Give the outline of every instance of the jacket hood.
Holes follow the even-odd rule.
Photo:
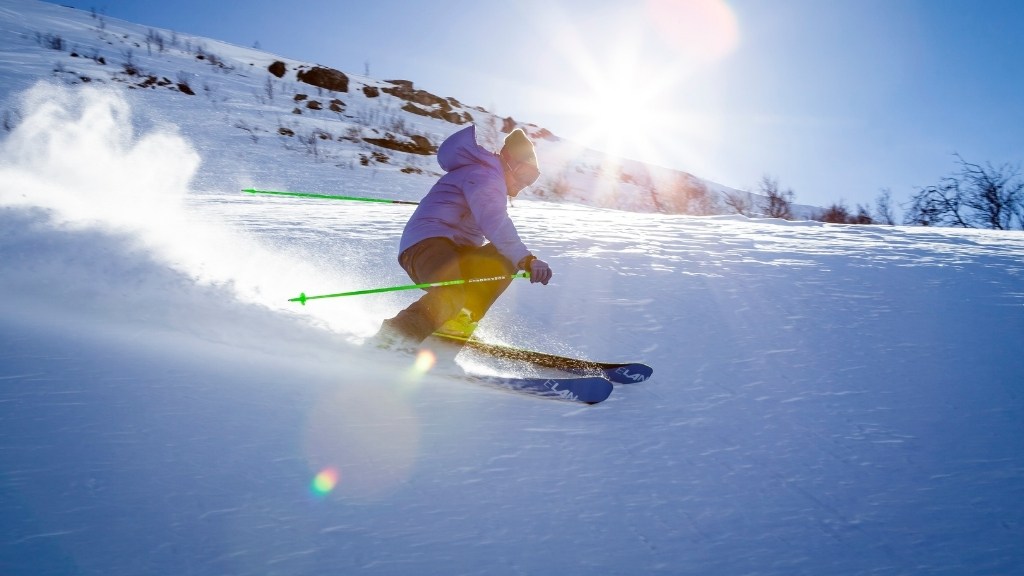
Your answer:
[[[475,126],[471,125],[456,132],[450,136],[440,145],[437,155],[437,160],[441,168],[448,173],[462,167],[474,165],[481,165],[502,170],[496,155],[477,143]]]

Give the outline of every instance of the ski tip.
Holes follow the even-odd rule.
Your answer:
[[[298,302],[302,305],[304,306],[306,302],[307,298],[307,297],[303,291],[298,297],[287,300],[290,302]]]
[[[615,365],[604,368],[604,377],[616,384],[633,384],[647,381],[653,376],[653,368],[645,364],[639,363],[624,363],[626,364]]]
[[[607,399],[611,394],[614,388],[611,382],[601,377],[593,377],[579,381],[582,386],[577,386],[575,390],[575,399],[586,404],[591,405],[597,404]]]
[[[547,398],[583,403],[591,405],[599,403],[607,399],[613,391],[613,386],[611,382],[599,376],[566,378],[519,377],[487,376],[468,373],[464,377],[470,381],[475,381],[514,391]]]
[[[593,376],[594,377],[535,379],[535,391],[539,391],[542,396],[592,405],[602,402],[610,396],[614,389],[611,382],[601,377]]]

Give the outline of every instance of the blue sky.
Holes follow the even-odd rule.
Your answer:
[[[635,158],[688,171],[726,185],[754,191],[763,174],[776,177],[783,188],[792,188],[799,203],[824,205],[839,201],[872,205],[882,188],[890,188],[897,202],[955,170],[954,152],[975,163],[1020,164],[1024,159],[1024,3],[1013,0],[523,0],[515,2],[440,0],[425,2],[383,0],[355,2],[308,0],[298,3],[269,0],[228,1],[62,0],[64,4],[151,26],[210,37],[279,54],[381,79],[409,79],[423,89],[548,128],[558,135]]]

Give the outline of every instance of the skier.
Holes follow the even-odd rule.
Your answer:
[[[535,182],[540,174],[533,145],[522,130],[516,129],[507,136],[499,153],[493,153],[476,143],[475,125],[451,134],[439,147],[437,157],[439,165],[446,172],[424,197],[406,225],[400,243],[398,262],[415,283],[430,283],[449,280],[509,276],[520,270],[529,271],[531,283],[547,285],[553,274],[549,265],[532,254],[523,243],[507,211],[506,200]],[[468,338],[478,322],[511,282],[511,277],[500,280],[431,288],[418,300],[392,318],[385,320],[374,339],[378,348],[413,349],[436,330]]]

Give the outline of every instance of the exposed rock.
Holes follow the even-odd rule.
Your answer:
[[[423,90],[414,89],[412,81],[400,80],[388,80],[392,87],[385,87],[380,90],[408,102],[402,109],[411,113],[441,119],[459,125],[472,121],[472,116],[465,112],[460,113],[454,111],[453,107],[462,108],[461,104],[454,98],[445,99]]]
[[[424,109],[411,103],[406,103],[402,108],[403,111],[409,112],[417,115],[430,117],[431,115],[430,111]]]
[[[387,81],[395,86],[382,88],[382,91],[404,100],[425,106],[437,106],[446,111],[450,111],[452,107],[448,100],[442,98],[423,90],[414,89],[412,82],[403,80],[392,80]]]
[[[308,70],[299,70],[296,75],[297,79],[302,82],[325,89],[338,92],[347,92],[349,80],[346,74],[330,68],[316,66]]]
[[[540,128],[540,129],[530,134],[532,138],[537,139],[542,139],[555,142],[561,140],[546,128]]]
[[[409,137],[408,141],[402,141],[392,134],[388,132],[384,138],[364,138],[365,142],[384,148],[409,153],[423,155],[431,155],[436,153],[437,149],[426,137],[419,135],[414,135]]]
[[[363,86],[362,90],[364,94],[367,98],[375,98],[379,96],[379,90],[377,87],[369,86]]]
[[[268,66],[268,71],[276,77],[279,78],[283,77],[286,71],[286,66],[284,62],[280,61],[276,61]]]
[[[405,111],[422,116],[437,118],[455,124],[460,125],[472,121],[472,116],[466,112],[460,113],[450,110],[443,110],[439,109],[427,110],[411,102],[407,102],[401,109]]]
[[[507,117],[502,120],[502,127],[501,131],[506,134],[510,133],[517,128],[522,128],[531,140],[534,141],[541,139],[552,141],[559,141],[559,138],[545,128],[540,128],[532,124],[521,127],[519,127],[516,121],[511,117]]]

